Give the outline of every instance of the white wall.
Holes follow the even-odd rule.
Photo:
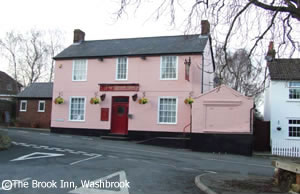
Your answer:
[[[203,76],[203,92],[206,92],[212,90],[214,88],[213,83],[214,85],[213,80],[214,76],[212,58],[211,53],[209,40],[207,40],[206,48],[205,46],[203,57],[204,55],[203,63],[204,61],[203,66],[204,71]]]
[[[289,93],[288,82],[286,81],[271,81],[270,91],[269,96],[270,94],[270,100],[271,108],[270,106],[271,114],[271,120],[270,118],[271,124],[271,141],[276,140],[299,140],[299,144],[300,142],[300,138],[298,137],[299,138],[288,137],[288,120],[291,119],[300,119],[300,100],[293,100],[289,99]],[[282,128],[280,132],[276,128],[280,126]]]

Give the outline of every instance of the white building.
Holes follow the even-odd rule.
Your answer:
[[[270,121],[270,128],[272,153],[276,155],[291,156],[295,156],[300,157],[300,59],[275,59],[269,58],[268,66],[270,74],[270,86],[265,93],[265,103],[264,118],[266,121]]]

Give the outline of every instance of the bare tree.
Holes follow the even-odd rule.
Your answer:
[[[264,83],[263,83],[267,75],[263,72],[266,72],[266,68],[263,67],[260,63],[256,61],[255,66],[252,60],[249,59],[249,53],[244,49],[240,49],[232,53],[228,53],[228,63],[226,67],[224,61],[224,51],[222,47],[216,47],[216,54],[215,58],[216,62],[216,77],[221,78],[220,83],[223,83],[229,86],[243,94],[247,96],[255,97],[259,95],[264,89]],[[265,77],[261,76],[264,74]]]
[[[49,82],[53,80],[54,62],[53,58],[58,52],[62,50],[64,43],[64,34],[58,30],[54,30],[46,32],[39,30],[34,29],[23,34],[19,34],[13,31],[6,34],[6,36],[1,40],[0,38],[0,47],[5,51],[4,56],[8,59],[9,63],[13,68],[14,70],[13,74],[15,79],[21,82],[25,86],[38,81],[49,81]]]
[[[198,0],[194,1],[172,0],[164,0],[162,1],[153,1],[154,6],[153,16],[157,19],[168,14],[172,25],[175,25],[179,15],[185,18],[184,22],[186,26],[186,33],[197,33],[201,30],[200,23],[202,19],[208,19],[212,26],[212,38],[215,44],[222,45],[224,52],[224,62],[227,66],[228,60],[228,48],[247,48],[249,51],[249,56],[261,56],[265,52],[266,45],[269,40],[273,40],[277,46],[278,55],[292,56],[296,51],[300,51],[299,33],[300,15],[300,0],[267,0],[263,1],[255,0],[234,0],[230,1],[226,0]],[[125,13],[128,6],[135,6],[137,10],[145,2],[140,0],[120,0],[120,7],[116,13],[118,19]]]
[[[21,72],[20,72],[23,76],[23,80],[24,85],[27,85],[35,82],[45,77],[47,69],[47,61],[46,61],[48,53],[48,48],[46,43],[43,39],[43,33],[40,31],[34,30],[32,30],[24,36],[22,42],[22,49],[21,51],[23,55],[19,60],[20,60],[21,68],[20,66]]]
[[[17,81],[19,80],[18,75],[18,67],[19,69],[18,58],[19,58],[18,54],[20,50],[21,45],[22,37],[21,35],[13,31],[9,31],[11,32],[7,32],[5,38],[1,40],[0,38],[0,48],[4,49],[3,50],[2,55],[8,60],[10,68],[13,72],[13,78]]]
[[[52,58],[57,54],[64,48],[64,34],[62,31],[55,29],[57,30],[52,30],[48,31],[48,52],[50,58],[48,59],[52,62],[50,62],[49,73],[49,82],[53,81],[53,79],[55,60]]]

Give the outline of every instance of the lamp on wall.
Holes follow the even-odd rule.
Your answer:
[[[102,102],[103,100],[104,102],[106,95],[106,94],[102,94],[100,97]]]
[[[137,100],[138,96],[139,95],[135,94],[132,96],[132,100],[135,101]]]
[[[280,123],[279,119],[278,122],[277,130],[280,131],[282,129]]]

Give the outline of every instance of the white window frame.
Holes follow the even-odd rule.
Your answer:
[[[86,118],[86,97],[84,96],[70,96],[69,101],[70,102],[69,105],[69,121],[74,122],[85,122]],[[84,109],[83,120],[72,120],[71,117],[71,111],[72,99],[74,98],[84,98]]]
[[[160,59],[160,80],[178,80],[178,56],[161,56]],[[176,57],[176,65],[175,63],[176,71],[176,77],[174,78],[162,78],[162,71],[163,57]]]
[[[27,110],[27,100],[21,100],[20,103],[20,107],[19,111],[22,112],[26,112]],[[22,109],[22,103],[25,103],[25,109]]]
[[[159,96],[158,98],[158,102],[157,117],[157,122],[158,124],[171,125],[176,125],[178,120],[178,97],[176,96]],[[163,99],[167,99],[165,98],[172,99],[176,99],[176,114],[175,121],[174,123],[164,122],[160,122],[160,100]]]
[[[288,83],[288,99],[292,101],[300,101],[300,97],[298,98],[290,98],[290,89],[293,89],[300,90],[300,86],[300,81],[291,81],[289,82]],[[291,86],[292,84],[290,83],[298,83],[299,85],[299,86]]]
[[[87,76],[88,72],[88,60],[86,59],[74,59],[72,65],[72,81],[76,82],[79,81],[77,82],[83,81],[87,81],[87,78],[88,74]],[[74,70],[75,62],[80,60],[85,61],[85,67],[86,65],[85,72],[85,79],[80,80],[76,79],[74,79]]]
[[[115,80],[120,81],[124,81],[128,80],[128,57],[120,57],[116,58],[116,67]],[[126,79],[120,79],[118,78],[119,64],[119,59],[122,58],[126,58]]]
[[[45,112],[46,106],[46,101],[44,100],[39,100],[38,105],[38,112]],[[40,108],[40,104],[43,103],[44,104],[44,108],[42,111]]]
[[[288,139],[300,139],[300,136],[290,136],[289,133],[290,132],[289,127],[300,127],[300,124],[289,124],[289,120],[300,120],[300,118],[287,118],[287,127],[288,125],[287,135]]]

